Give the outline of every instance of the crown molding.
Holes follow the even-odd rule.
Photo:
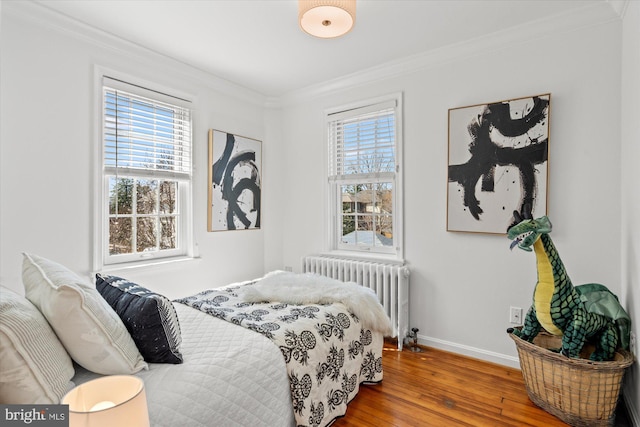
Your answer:
[[[608,3],[628,3],[629,0],[606,0],[588,5],[577,11],[576,10],[499,31],[470,40],[450,45],[395,61],[389,62],[338,78],[285,94],[278,99],[281,106],[291,105],[311,99],[405,75],[457,61],[544,39],[561,34],[565,34],[591,27],[606,24],[620,19],[620,14]]]
[[[606,0],[611,6],[617,15],[622,19],[623,19],[625,15],[628,8],[628,6],[631,0]]]
[[[592,3],[580,9],[506,29],[473,39],[386,63],[291,92],[278,97],[268,97],[257,92],[140,45],[125,40],[115,35],[102,31],[48,8],[46,4],[31,0],[3,2],[2,12],[73,37],[116,53],[133,61],[140,61],[140,57],[150,58],[193,81],[218,92],[267,108],[280,108],[315,98],[371,84],[469,58],[575,31],[620,20],[626,12],[630,0],[606,0]]]
[[[220,93],[260,106],[264,106],[266,97],[260,93],[219,77],[186,63],[135,43],[125,40],[118,36],[95,28],[49,8],[46,4],[31,0],[24,0],[20,1],[2,1],[2,12],[7,15],[15,17],[31,24],[69,36],[105,50],[115,53],[134,63],[138,63],[150,60],[164,68],[183,76],[191,82],[197,83]]]

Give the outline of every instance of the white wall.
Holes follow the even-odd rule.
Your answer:
[[[640,330],[637,326],[640,322],[640,228],[637,223],[640,216],[640,170],[637,165],[640,160],[640,127],[638,119],[640,115],[640,2],[630,1],[624,17],[622,39],[623,52],[622,63],[622,170],[621,182],[622,194],[622,241],[622,290],[620,296],[630,315],[637,337]],[[624,394],[636,426],[640,425],[640,370],[637,363],[628,370],[625,382]],[[635,353],[637,359],[640,346],[636,344]]]
[[[214,128],[262,140],[265,136],[264,97],[114,38],[77,26],[30,3],[3,2],[2,17],[1,99],[2,105],[1,150],[0,283],[21,292],[21,252],[26,251],[50,258],[82,274],[89,274],[92,267],[93,212],[92,207],[94,150],[97,145],[94,110],[94,73],[96,67],[104,67],[190,96],[194,102],[194,231],[200,260],[157,267],[116,272],[172,297],[183,296],[202,289],[261,276],[264,270],[264,235],[263,230],[210,233],[206,232],[207,194],[207,129]],[[266,149],[270,141],[263,140]]]
[[[300,268],[300,255],[320,252],[325,249],[325,228],[309,224],[320,224],[324,216],[325,150],[322,121],[323,109],[399,91],[404,92],[405,256],[411,268],[410,321],[412,327],[419,327],[420,342],[514,365],[516,348],[507,335],[509,305],[529,308],[536,277],[535,262],[533,254],[508,249],[509,242],[505,237],[446,232],[447,138],[447,116],[449,108],[551,92],[550,181],[549,215],[554,225],[552,236],[574,283],[598,282],[607,284],[614,293],[620,293],[620,158],[620,21],[567,31],[553,32],[516,43],[479,43],[460,48],[464,55],[457,58],[435,55],[418,70],[363,84],[354,76],[351,87],[325,93],[319,87],[315,96],[292,96],[284,110],[286,161],[289,172],[287,194],[296,195],[287,200],[284,235],[284,264]]]
[[[283,139],[282,109],[275,107],[268,107],[265,113],[265,141],[270,142],[263,148],[263,163],[268,166],[263,169],[263,192],[265,196],[262,201],[263,213],[262,220],[265,246],[264,257],[264,272],[283,269],[282,259],[283,241],[282,230],[285,224],[283,214],[286,200],[291,197],[284,191],[287,177],[287,169],[283,159],[284,158]]]

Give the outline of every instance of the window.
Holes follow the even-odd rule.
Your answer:
[[[104,76],[102,106],[103,212],[102,219],[103,237],[102,248],[104,265],[153,258],[161,258],[187,255],[189,243],[191,166],[191,120],[188,102]]]
[[[400,138],[401,96],[391,99],[342,109],[327,113],[329,153],[329,182],[331,230],[331,250],[348,250],[392,254],[402,258],[401,192],[402,188],[400,168],[401,150]]]

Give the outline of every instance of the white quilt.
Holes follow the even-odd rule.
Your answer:
[[[151,427],[239,426],[246,427],[288,427],[295,426],[289,381],[281,351],[267,338],[250,330],[239,327],[179,303],[174,303],[180,322],[182,334],[182,352],[185,362],[179,365],[165,364],[150,364],[150,369],[136,374],[144,380],[148,403]],[[99,376],[76,367],[76,375],[73,380],[77,384]]]

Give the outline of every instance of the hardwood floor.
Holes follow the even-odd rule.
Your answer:
[[[528,398],[522,376],[519,370],[466,357],[443,351],[424,347],[421,353],[412,352],[407,349],[398,353],[395,343],[389,342],[384,347],[383,358],[384,378],[381,384],[373,385],[361,385],[359,395],[350,403],[345,416],[335,421],[333,427],[395,426],[399,427],[438,426],[519,426],[563,427],[568,425],[534,405]],[[616,426],[625,426],[616,421]]]

